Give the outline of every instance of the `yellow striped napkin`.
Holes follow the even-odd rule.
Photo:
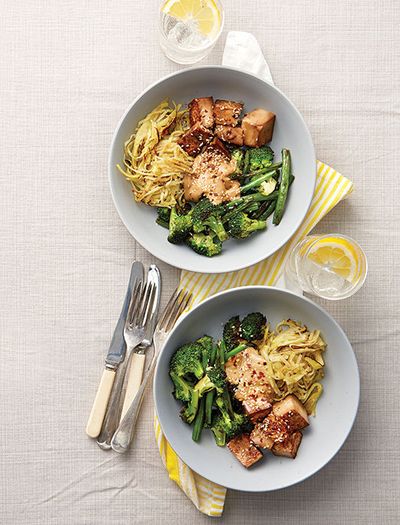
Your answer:
[[[352,192],[352,183],[326,164],[318,162],[317,167],[317,178],[314,196],[308,213],[303,223],[289,242],[271,257],[253,266],[240,271],[221,274],[204,274],[182,271],[179,286],[193,293],[194,299],[192,306],[223,290],[239,286],[254,285],[275,285],[282,273],[287,257],[298,242],[311,231],[314,226],[337,204]],[[170,477],[183,491],[197,508],[201,512],[207,515],[217,517],[222,515],[226,492],[226,488],[209,481],[193,471],[181,460],[170,446],[163,434],[156,416],[154,422],[156,438],[161,457]],[[227,65],[234,65],[250,71],[272,82],[269,70],[258,44],[253,35],[241,32],[229,32],[227,39],[223,62]],[[256,64],[256,69],[245,62],[250,55],[252,59],[252,65]]]

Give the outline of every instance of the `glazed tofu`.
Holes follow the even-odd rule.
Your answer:
[[[230,154],[219,139],[215,139],[194,160],[191,174],[185,174],[184,179],[184,192],[186,200],[196,202],[204,195],[212,202],[216,204],[232,200],[240,196],[240,183],[231,179],[231,174],[235,172],[236,167],[236,163],[235,159],[231,159]]]
[[[240,127],[235,127],[220,125],[215,126],[215,133],[217,137],[226,142],[240,146],[244,145],[243,144],[243,129]]]
[[[271,413],[264,419],[260,422],[256,424],[250,435],[250,438],[253,443],[261,448],[271,450],[275,443],[284,442],[289,436],[288,426],[284,419]]]
[[[263,403],[267,402],[272,403],[274,396],[274,391],[267,378],[265,371],[266,363],[262,356],[252,347],[249,347],[227,361],[225,365],[225,371],[229,382],[235,386],[235,397],[242,402],[260,399]]]
[[[243,434],[234,438],[228,442],[227,446],[232,453],[240,462],[244,467],[248,468],[250,467],[260,460],[263,456],[256,446],[251,442],[248,434]]]
[[[195,123],[179,140],[178,143],[185,152],[191,156],[195,156],[199,154],[204,146],[209,143],[210,143],[213,138],[212,132],[203,126],[199,123]]]
[[[303,405],[296,396],[291,394],[286,397],[282,400],[274,404],[272,410],[274,415],[284,418],[289,427],[291,433],[302,429],[309,425],[308,416],[306,410]]]
[[[302,438],[302,434],[300,431],[296,431],[288,437],[285,441],[281,442],[275,443],[272,448],[272,453],[277,456],[287,457],[295,459],[298,450],[301,443]]]
[[[251,147],[259,147],[264,145],[272,139],[275,120],[275,114],[263,109],[256,109],[246,114],[242,121],[243,136],[245,145]]]
[[[267,416],[271,412],[272,408],[272,404],[268,400],[268,399],[262,396],[260,396],[255,398],[254,397],[250,397],[243,400],[242,403],[245,412],[253,422],[259,421]]]
[[[214,106],[214,119],[216,125],[230,126],[234,127],[238,124],[238,120],[243,108],[243,104],[237,102],[226,100],[220,99],[216,99]]]
[[[208,152],[214,152],[218,155],[222,155],[228,159],[232,158],[229,152],[226,148],[225,146],[218,137],[214,137],[214,138],[207,147],[205,151]]]
[[[190,125],[192,126],[199,123],[206,128],[212,128],[214,125],[214,117],[213,112],[214,106],[212,97],[205,97],[201,98],[196,98],[191,101],[188,106],[189,110],[189,117]]]

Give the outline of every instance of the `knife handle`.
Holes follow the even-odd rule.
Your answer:
[[[104,418],[116,373],[113,369],[105,368],[102,375],[101,379],[87,424],[86,429],[86,434],[90,437],[95,438],[100,434]]]
[[[144,365],[145,365],[146,358],[145,354],[135,353],[133,352],[131,355],[130,361],[127,372],[126,379],[126,388],[124,401],[120,419],[121,422],[123,419],[139,389],[142,381]]]

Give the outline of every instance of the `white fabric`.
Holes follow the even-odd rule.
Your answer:
[[[255,37],[251,33],[240,31],[230,31],[227,35],[226,42],[223,54],[222,64],[228,66],[235,67],[242,70],[247,71],[273,84],[272,76],[268,65],[264,57],[258,42]]]
[[[107,179],[107,154],[114,127],[126,107],[150,82],[181,68],[165,59],[158,45],[157,3],[146,0],[49,1],[41,0],[4,0],[1,4],[0,31],[0,230],[1,246],[0,269],[0,525],[40,525],[209,524],[210,520],[200,515],[166,473],[154,441],[152,396],[146,396],[133,450],[125,457],[104,453],[83,432],[101,373],[102,361],[118,317],[132,258],[137,257],[147,264],[154,260],[129,236],[112,205]],[[400,3],[396,0],[322,1],[251,1],[225,0],[225,30],[247,30],[255,35],[271,67],[276,85],[287,94],[301,111],[311,131],[319,158],[355,181],[355,192],[318,225],[317,232],[341,232],[355,237],[366,250],[370,267],[366,287],[347,301],[324,304],[348,334],[356,352],[361,374],[361,405],[356,424],[345,446],[326,468],[302,484],[270,494],[229,493],[221,523],[288,525],[398,525],[400,478],[398,383],[400,356],[398,349],[400,300],[400,203],[398,167],[400,163],[400,59]],[[163,302],[176,284],[179,272],[161,263],[164,287]],[[221,64],[224,35],[205,64]]]

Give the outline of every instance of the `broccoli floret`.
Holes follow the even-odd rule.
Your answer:
[[[171,380],[172,380],[174,384],[174,390],[173,394],[175,399],[179,400],[183,402],[189,402],[191,398],[193,389],[191,385],[184,378],[179,376],[172,370],[168,373],[170,373]]]
[[[196,343],[203,345],[202,360],[204,370],[207,366],[214,364],[215,356],[215,349],[213,339],[211,336],[206,335],[196,340]]]
[[[182,242],[187,238],[191,231],[193,226],[192,219],[190,214],[183,215],[179,215],[176,209],[177,208],[173,208],[170,213],[168,241],[174,244],[177,244]]]
[[[277,181],[273,178],[272,178],[267,181],[265,181],[261,183],[258,191],[263,195],[267,196],[271,194],[275,189],[277,184]]]
[[[253,427],[252,423],[246,415],[242,414],[234,413],[234,417],[231,421],[231,426],[230,430],[226,433],[226,437],[228,441],[232,439],[236,436],[240,434],[246,433],[250,433]]]
[[[267,145],[257,148],[253,148],[249,150],[249,171],[251,172],[262,169],[267,168],[273,163],[274,157],[274,151],[268,146]]]
[[[219,205],[214,205],[211,201],[206,198],[202,198],[198,203],[196,203],[193,207],[190,213],[193,223],[193,232],[198,233],[203,232],[206,227],[203,223],[211,216],[219,216],[222,211],[222,207]]]
[[[243,212],[237,212],[230,217],[227,228],[231,236],[235,238],[242,239],[247,237],[251,235],[254,231],[262,230],[266,228],[266,221],[257,220],[253,220],[248,217],[248,215]]]
[[[262,313],[258,312],[248,314],[242,321],[241,324],[241,332],[242,338],[248,342],[250,342],[261,339],[263,338],[266,326],[266,317]]]
[[[168,229],[169,227],[169,222],[170,218],[171,210],[170,208],[162,207],[158,207],[157,210],[157,217],[156,221],[159,225],[164,227]]]
[[[216,414],[214,417],[210,428],[214,436],[215,441],[217,445],[221,447],[225,446],[226,442],[226,426],[222,417],[220,414]]]
[[[218,216],[212,215],[206,219],[202,224],[203,224],[204,228],[209,228],[218,238],[221,242],[222,242],[226,241],[229,237],[228,233],[226,231],[222,221],[220,217]]]
[[[193,422],[196,416],[199,406],[199,399],[200,401],[199,391],[193,390],[190,401],[187,405],[182,407],[180,414],[182,420],[189,424]]]
[[[197,253],[209,257],[220,254],[222,250],[222,242],[218,238],[208,234],[199,233],[195,233],[187,239],[187,245]]]
[[[181,347],[175,352],[170,361],[170,373],[173,372],[180,377],[194,375],[197,379],[201,379],[205,373],[202,364],[202,358],[203,346],[195,342],[186,344]]]
[[[242,433],[247,432],[251,429],[252,425],[247,416],[243,414],[241,414],[234,412],[229,413],[228,409],[227,409],[225,400],[221,397],[217,397],[216,404],[220,413],[220,417],[219,428],[223,429],[225,433],[226,437],[228,441],[237,435]]]
[[[228,320],[225,324],[223,328],[223,339],[226,347],[228,351],[236,347],[240,344],[241,336],[240,327],[241,325],[239,316],[234,316]]]
[[[241,176],[243,172],[244,162],[244,155],[245,155],[244,151],[240,148],[235,148],[231,153],[231,158],[236,160],[236,169],[232,177],[233,178]]]
[[[194,387],[194,391],[198,391],[200,398],[206,393],[214,389],[219,393],[222,393],[225,387],[226,383],[226,376],[224,370],[218,366],[214,366],[207,369],[206,374]]]

